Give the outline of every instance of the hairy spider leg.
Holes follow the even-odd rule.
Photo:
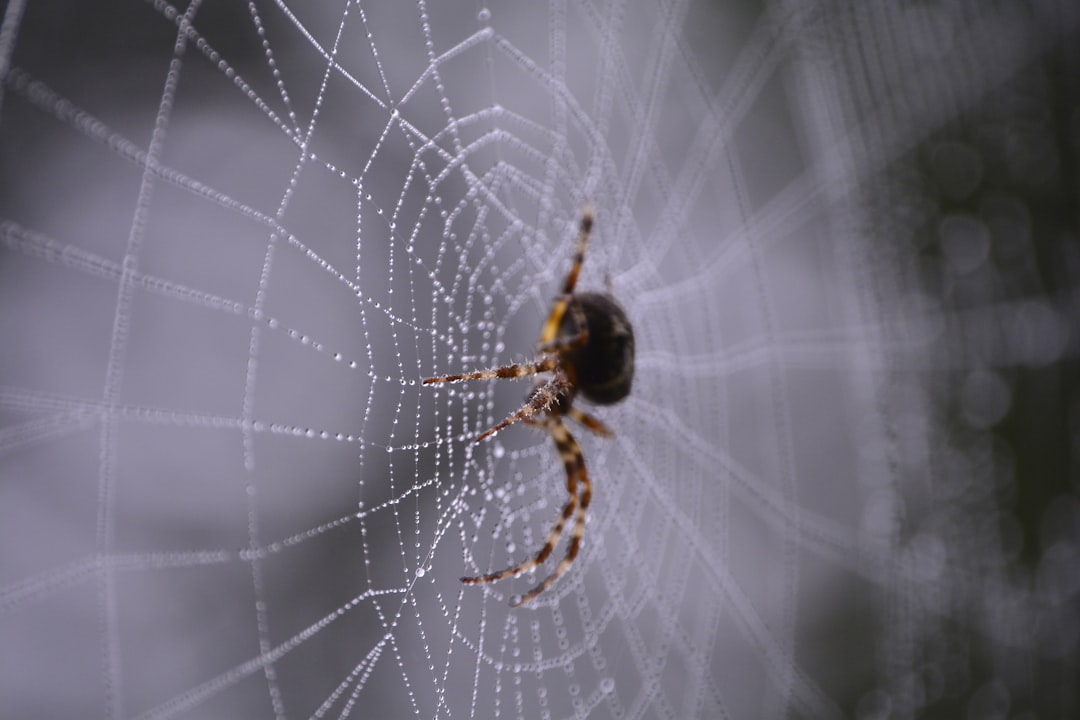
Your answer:
[[[571,269],[564,283],[563,295],[569,295],[573,293],[584,259],[587,244],[591,231],[594,219],[594,212],[590,203],[585,205],[580,223],[578,246]]]
[[[568,410],[568,415],[582,425],[597,435],[604,437],[614,437],[614,432],[608,426],[595,417],[573,406]]]
[[[570,497],[563,509],[561,516],[549,534],[548,541],[534,557],[517,565],[504,570],[477,577],[462,577],[461,582],[469,584],[479,584],[497,581],[509,577],[528,571],[542,564],[552,552],[563,530],[566,523],[574,513],[578,503],[578,495],[577,488],[579,475],[577,471],[578,459],[572,455],[563,457],[564,463],[567,475],[567,491]],[[550,424],[557,424],[557,421],[542,421],[526,420],[529,424],[541,427],[546,427]]]
[[[569,297],[573,294],[584,260],[586,248],[591,231],[594,217],[591,205],[586,205],[581,219],[578,245],[571,268],[564,282],[562,296],[553,308],[551,314],[545,324],[541,336],[540,342],[541,346],[548,345],[554,341],[569,305]],[[583,323],[578,327],[584,327]]]
[[[582,486],[581,496],[577,499],[575,491],[571,490],[572,498],[567,507],[577,506],[574,530],[565,556],[556,567],[554,571],[535,587],[510,605],[518,607],[531,601],[549,589],[571,566],[579,553],[585,531],[587,510],[591,501],[592,487],[580,447],[569,431],[561,421],[553,419],[545,423],[557,446],[568,472],[568,491],[571,486],[570,475],[576,475]],[[564,514],[553,530],[545,547],[537,557],[533,568],[550,554],[558,540],[568,516],[564,507]],[[579,482],[573,482],[575,488]]]
[[[548,382],[540,384],[530,393],[522,407],[498,424],[478,436],[475,442],[480,442],[510,425],[520,421],[529,421],[532,417],[548,410],[556,401],[560,393],[570,388],[570,384],[562,369],[556,371],[553,377]]]
[[[553,551],[569,519],[577,512],[574,533],[567,555],[559,564],[554,572],[546,578],[535,588],[512,604],[515,608],[532,600],[557,581],[573,562],[579,551],[585,525],[582,503],[587,507],[591,497],[591,485],[580,448],[565,426],[557,419],[549,418],[543,421],[525,420],[529,424],[546,428],[552,435],[564,464],[567,475],[567,491],[570,496],[558,520],[550,532],[546,543],[534,557],[519,564],[501,571],[477,577],[462,577],[462,582],[468,584],[479,584],[493,582],[532,570],[546,561]],[[585,491],[579,499],[578,486],[583,479]]]
[[[422,381],[423,385],[479,379],[503,379],[516,378],[551,371],[557,367],[557,358],[547,356],[529,363],[520,363],[492,369],[470,373],[427,378]]]
[[[527,419],[548,409],[555,401],[559,394],[569,388],[568,380],[562,372],[558,370],[558,359],[554,356],[547,356],[531,363],[511,365],[484,371],[424,379],[423,385],[478,379],[515,378],[545,372],[556,371],[554,377],[549,381],[540,385],[531,392],[524,405],[505,420],[489,429],[479,436],[475,442],[479,442],[510,425],[516,422]]]

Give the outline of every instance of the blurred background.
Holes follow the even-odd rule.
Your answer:
[[[618,2],[92,2],[10,0],[0,5],[0,709],[2,717],[1066,718],[1080,711],[1080,390],[1080,184],[1080,12],[1070,3],[912,2],[869,8],[833,2],[671,1],[632,7]],[[579,288],[612,292],[634,323],[638,352],[633,395],[615,407],[588,408],[616,431],[610,441],[573,426],[595,487],[583,552],[558,584],[526,608],[509,608],[543,573],[476,587],[458,579],[513,565],[540,549],[565,500],[565,473],[548,435],[516,426],[479,445],[472,439],[520,405],[528,381],[421,387],[424,377],[527,360],[568,268],[584,203],[593,202],[597,218]]]

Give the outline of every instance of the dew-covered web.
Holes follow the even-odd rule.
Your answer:
[[[452,718],[1064,717],[1076,711],[1080,566],[1077,179],[1080,115],[1076,8],[1067,0],[990,7],[986,3],[582,2],[76,2],[8,0],[0,24],[0,710],[3,717],[393,717]],[[616,432],[609,440],[572,424],[594,485],[583,550],[566,576],[531,605],[509,607],[546,572],[470,587],[459,578],[505,568],[538,551],[566,501],[566,473],[548,434],[519,424],[478,445],[472,439],[520,405],[530,380],[420,386],[422,378],[528,360],[569,265],[585,203],[597,216],[579,288],[613,293],[634,323],[638,354],[632,395],[619,405],[587,408]]]

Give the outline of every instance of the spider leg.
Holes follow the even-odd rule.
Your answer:
[[[578,245],[571,268],[565,280],[561,298],[554,306],[541,334],[541,345],[550,344],[555,338],[569,304],[568,297],[573,294],[583,263],[588,240],[591,232],[594,216],[592,206],[587,204],[583,211],[580,227]],[[585,327],[582,323],[578,327]]]
[[[568,455],[560,450],[567,473],[567,491],[570,497],[563,509],[561,516],[549,534],[547,542],[533,558],[507,569],[478,577],[462,577],[461,582],[468,584],[479,584],[496,581],[528,571],[542,564],[552,552],[567,522],[578,507],[578,467],[585,468],[579,454],[576,459],[571,451]],[[533,423],[547,426],[554,436],[556,432],[554,426],[563,427],[556,420],[548,423]]]
[[[521,377],[554,370],[557,364],[557,359],[549,356],[529,363],[519,363],[497,368],[469,373],[436,377],[424,379],[422,384],[426,385],[440,383],[479,379],[504,379]]]
[[[572,336],[549,340],[540,344],[539,350],[546,353],[553,352],[563,352],[583,347],[587,344],[589,337],[588,322],[584,311],[580,303],[573,295],[561,297],[559,302],[566,302],[574,318],[577,333]],[[565,317],[565,311],[561,315]]]
[[[593,416],[582,411],[575,407],[571,407],[568,412],[569,416],[596,434],[603,437],[610,437],[614,436],[614,432],[605,424],[601,421]]]
[[[568,381],[561,372],[556,372],[555,376],[549,381],[538,386],[530,393],[522,407],[498,424],[478,436],[475,442],[479,442],[518,421],[529,421],[534,416],[544,412],[554,404],[559,394],[568,387]]]
[[[554,419],[548,426],[568,472],[568,490],[573,485],[576,490],[577,480],[571,483],[569,477],[572,473],[579,478],[583,486],[580,498],[577,503],[577,513],[572,537],[565,557],[561,560],[552,573],[526,594],[512,604],[513,607],[518,607],[533,600],[552,586],[571,567],[579,552],[585,531],[587,509],[591,501],[592,487],[579,445],[564,425]],[[559,522],[556,526],[557,535],[554,531],[548,542],[537,557],[537,564],[551,552],[568,517],[567,510],[572,507],[576,498],[572,498]]]
[[[584,259],[587,244],[592,228],[594,217],[594,212],[591,204],[586,204],[583,210],[580,226],[578,246],[572,267],[564,283],[563,295],[569,295],[573,293]]]

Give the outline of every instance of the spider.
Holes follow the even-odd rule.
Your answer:
[[[603,422],[572,405],[578,393],[599,406],[618,403],[630,393],[634,371],[634,339],[632,327],[623,309],[608,293],[575,292],[594,218],[591,207],[587,206],[582,214],[577,250],[562,290],[543,326],[538,345],[538,355],[534,361],[470,373],[429,378],[422,381],[424,385],[479,379],[515,378],[549,372],[550,377],[537,383],[518,410],[477,437],[476,443],[519,421],[549,431],[566,469],[569,497],[545,544],[534,557],[507,569],[481,576],[460,578],[464,584],[479,584],[493,582],[529,571],[544,563],[553,551],[568,521],[576,514],[572,537],[566,554],[551,574],[526,594],[510,604],[515,607],[530,602],[551,587],[572,565],[581,547],[592,489],[581,448],[562,420],[567,416],[599,436],[610,437],[614,434]]]

